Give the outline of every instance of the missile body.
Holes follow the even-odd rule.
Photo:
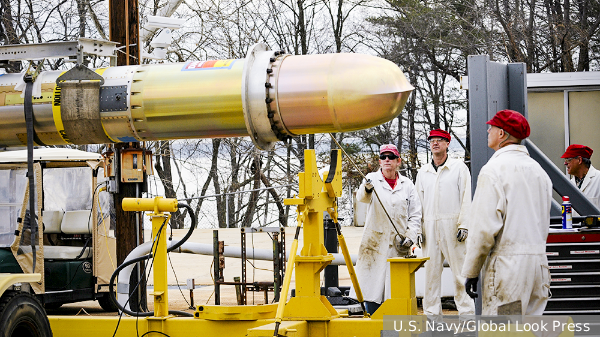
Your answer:
[[[40,74],[41,96],[34,98],[34,131],[37,145],[52,145],[130,142],[172,139],[250,136],[260,149],[270,149],[276,141],[302,134],[351,131],[368,128],[391,120],[400,113],[413,87],[409,84],[401,70],[392,62],[372,56],[358,54],[290,55],[267,50],[263,43],[252,47],[245,59],[209,61],[114,67],[94,70],[104,78],[104,82],[99,88],[91,82],[76,81],[56,83],[61,71],[48,71]],[[26,146],[26,127],[21,92],[13,90],[22,74],[0,75],[0,146]]]

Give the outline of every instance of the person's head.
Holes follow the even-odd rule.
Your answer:
[[[509,144],[520,144],[523,139],[527,138],[530,134],[530,126],[524,116],[518,112],[511,110],[502,110],[497,112],[495,116],[485,124],[491,125],[488,128],[488,147],[497,150]]]
[[[593,150],[587,146],[576,144],[572,144],[567,148],[565,152],[560,158],[564,158],[564,164],[567,168],[569,174],[577,176],[581,176],[587,173],[587,171],[591,165],[591,158]]]
[[[396,146],[392,144],[388,144],[380,146],[380,157],[379,162],[380,166],[383,170],[390,171],[395,171],[398,167],[400,165],[401,161],[398,150]]]
[[[430,131],[428,138],[429,143],[431,152],[435,155],[440,154],[442,155],[447,153],[448,146],[451,140],[451,135],[447,131],[440,129],[436,129]]]

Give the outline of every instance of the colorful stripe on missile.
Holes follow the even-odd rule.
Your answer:
[[[219,60],[197,61],[190,61],[185,63],[181,71],[207,70],[224,69],[231,69],[233,65],[237,60],[235,59],[228,59],[226,60]]]

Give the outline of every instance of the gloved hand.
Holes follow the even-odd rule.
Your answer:
[[[416,243],[419,248],[422,248],[422,246],[424,242],[424,236],[422,234],[418,234],[417,239],[417,243]]]
[[[374,188],[374,187],[370,179],[367,179],[366,182],[365,187],[365,191],[368,193],[372,193]]]
[[[457,232],[457,238],[458,242],[462,242],[466,240],[468,236],[468,231],[467,229],[459,228]]]
[[[477,289],[477,284],[479,277],[474,277],[476,278],[467,278],[465,284],[465,289],[468,295],[473,299],[478,297],[478,294],[476,293]]]
[[[413,245],[413,241],[410,238],[406,237],[401,243],[402,246],[407,247],[411,247]]]
[[[413,245],[413,241],[411,239],[407,238],[403,238],[396,234],[394,237],[393,244],[396,249],[400,252],[406,251],[409,248]]]

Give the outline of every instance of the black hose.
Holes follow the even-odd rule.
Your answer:
[[[147,254],[149,255],[142,256],[125,262],[115,269],[113,273],[109,282],[109,298],[118,309],[123,312],[131,316],[143,317],[146,316],[151,316],[154,314],[151,312],[146,313],[144,312],[134,312],[127,309],[120,305],[117,300],[114,290],[114,281],[120,271],[127,266],[131,264],[146,260],[151,258],[153,254]]]
[[[167,248],[167,252],[170,252],[178,248],[190,238],[196,226],[197,222],[197,220],[193,212],[193,210],[189,205],[182,203],[178,203],[178,208],[182,207],[187,209],[191,219],[191,224],[190,228],[184,237],[168,249]]]
[[[147,260],[153,257],[152,253],[136,258],[123,262],[120,266],[116,268],[111,277],[109,284],[109,299],[116,305],[118,309],[131,316],[142,317],[153,316],[154,312],[135,312],[125,308],[117,301],[114,289],[114,281],[120,271],[126,267],[132,264]],[[197,220],[193,212],[193,210],[188,204],[178,203],[178,207],[182,207],[187,209],[191,219],[191,224],[190,228],[184,237],[169,248],[167,250],[168,253],[178,248],[190,238],[196,226]],[[193,317],[193,314],[186,312],[174,310],[169,310],[169,314],[189,317]]]

